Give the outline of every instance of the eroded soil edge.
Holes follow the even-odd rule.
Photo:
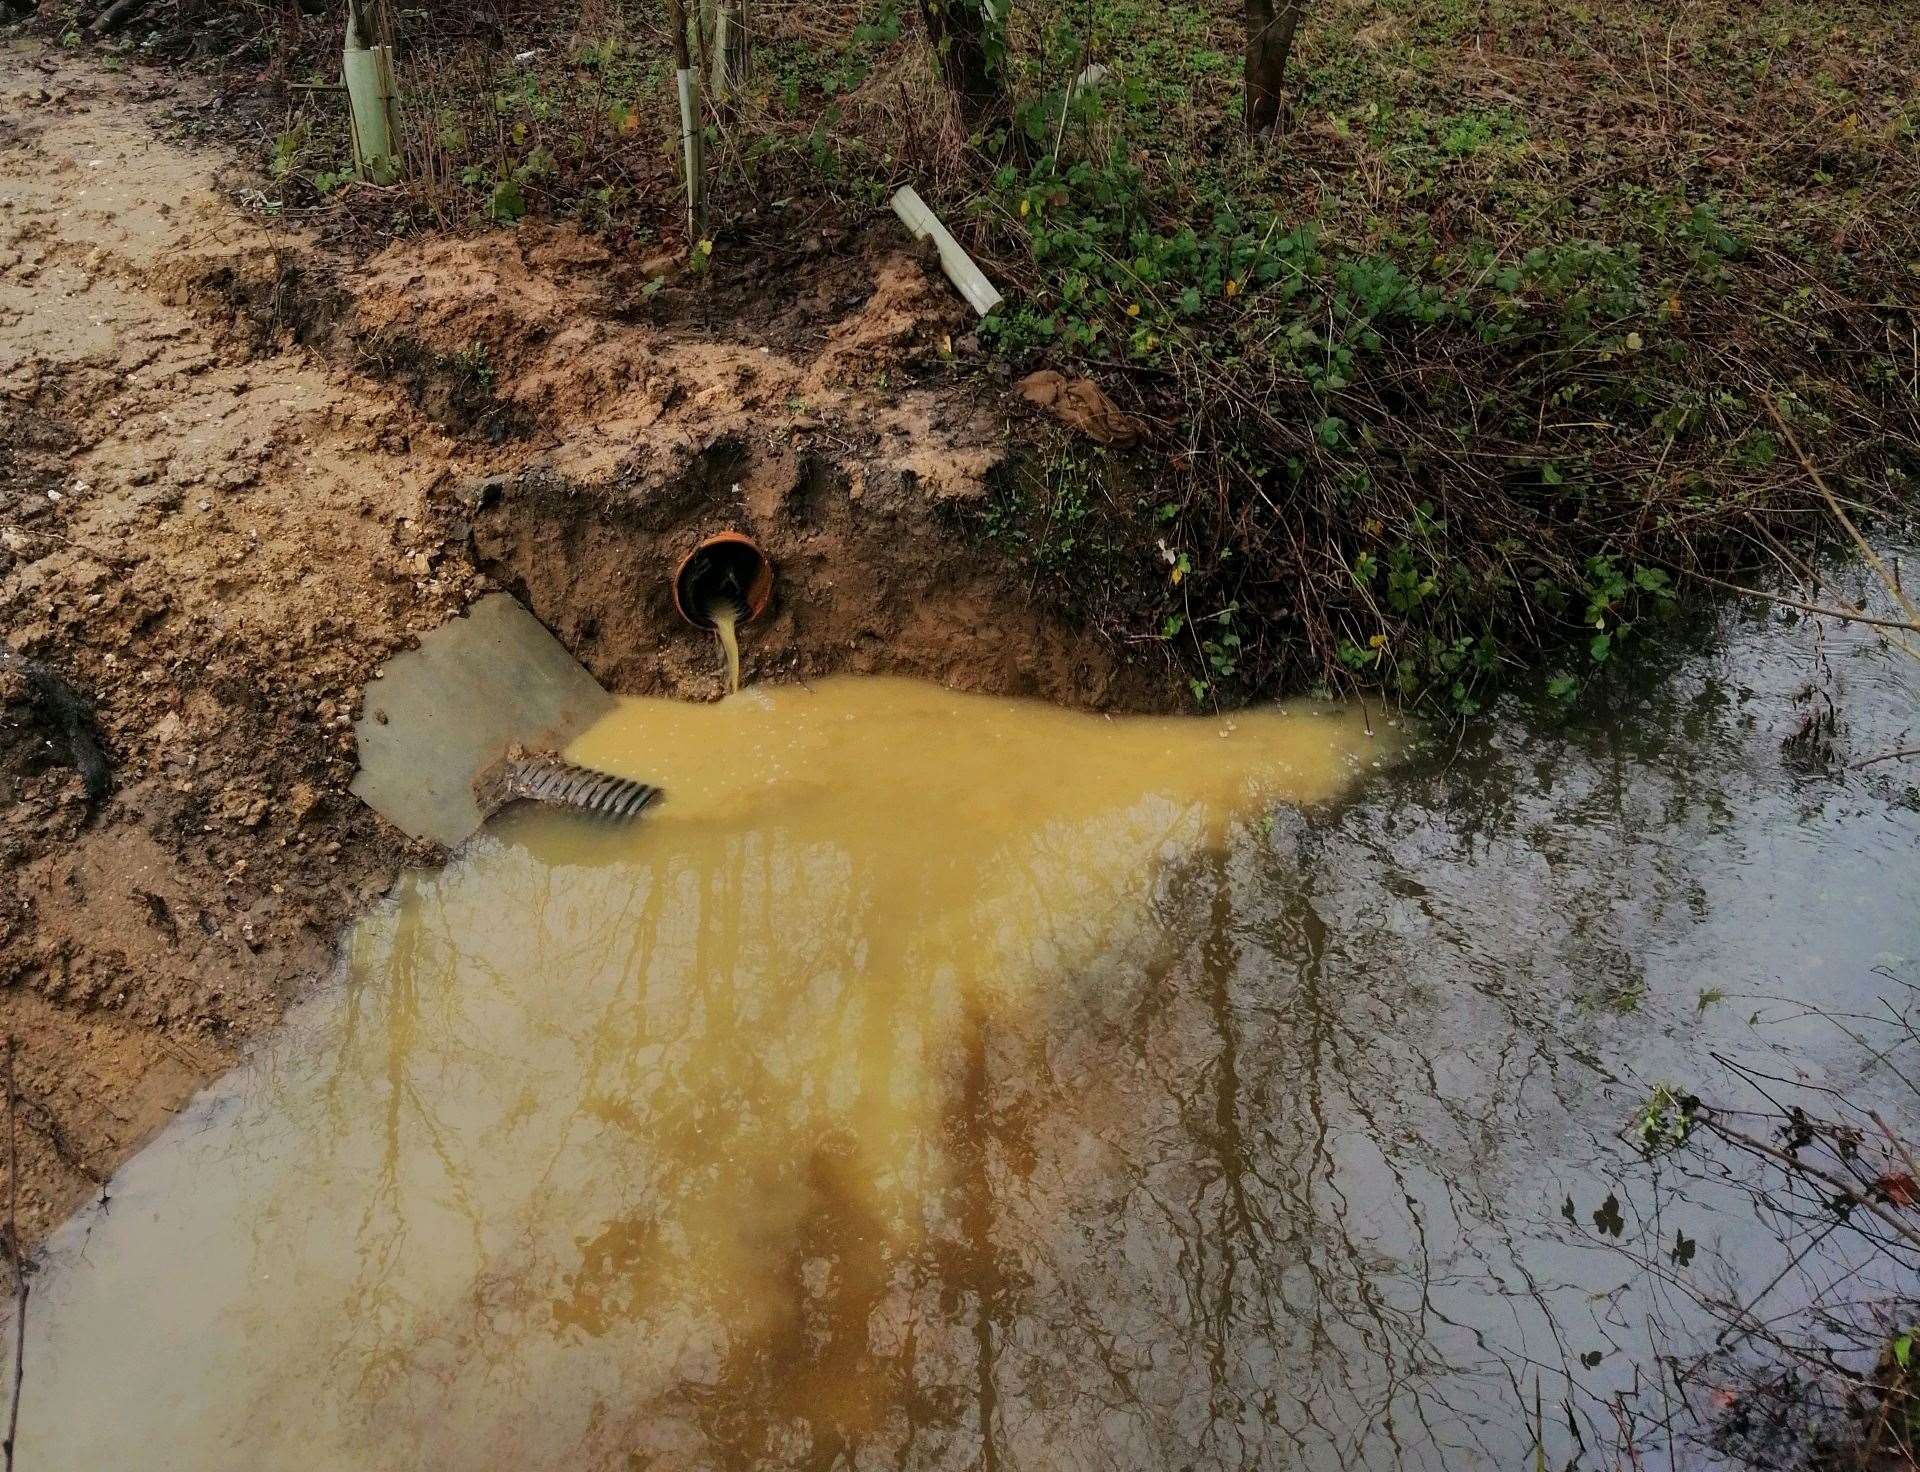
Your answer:
[[[18,46],[0,56],[0,632],[13,659],[0,663],[0,1004],[19,1051],[22,1236],[36,1240],[329,965],[339,928],[409,861],[431,861],[349,797],[357,694],[380,662],[494,587],[511,588],[612,688],[703,697],[718,693],[713,648],[672,614],[665,577],[699,535],[730,524],[753,532],[780,564],[780,596],[748,644],[754,678],[886,670],[1085,705],[1165,704],[1165,678],[1129,667],[1097,637],[1043,613],[977,550],[962,525],[1006,454],[1007,427],[978,385],[949,377],[934,346],[966,323],[942,284],[887,236],[862,237],[733,314],[712,303],[641,299],[633,269],[575,236],[527,232],[408,242],[352,266],[234,203],[216,158],[171,140],[170,114],[193,94]],[[83,697],[113,770],[108,795],[93,802],[23,661],[55,673]]]

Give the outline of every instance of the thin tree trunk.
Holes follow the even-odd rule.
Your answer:
[[[668,8],[672,47],[677,69],[686,70],[693,66],[688,37],[688,15],[683,0],[669,0]]]
[[[716,0],[711,60],[712,88],[716,105],[724,106],[731,101],[735,91],[744,85],[748,73],[749,41],[747,29],[747,8],[743,0]]]
[[[723,109],[732,89],[731,69],[735,7],[732,0],[719,0],[714,10],[711,67],[711,88],[715,105]]]
[[[975,123],[999,109],[1004,97],[988,51],[989,0],[920,0],[922,15],[946,85],[959,102],[964,116]]]
[[[1249,134],[1278,129],[1285,111],[1285,75],[1294,37],[1307,0],[1246,0],[1245,121]]]
[[[692,63],[703,79],[713,75],[714,64],[712,56],[711,39],[717,27],[717,6],[714,0],[701,0],[691,17],[692,42],[693,46]]]

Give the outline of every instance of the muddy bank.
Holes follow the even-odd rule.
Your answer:
[[[941,277],[890,228],[849,236],[836,251],[740,302],[746,336],[718,337],[700,322],[736,305],[707,302],[699,278],[657,281],[576,232],[524,229],[390,247],[359,273],[341,337],[395,346],[406,361],[443,364],[466,379],[468,428],[498,438],[506,472],[449,488],[453,518],[483,574],[519,595],[608,686],[631,693],[718,694],[714,645],[673,614],[668,574],[702,535],[727,525],[752,533],[780,570],[775,605],[749,633],[749,669],[763,679],[843,672],[917,674],[963,689],[1031,695],[1078,706],[1162,708],[1180,699],[1170,664],[1136,667],[1093,632],[1044,612],[976,536],[979,507],[999,479],[1017,474],[1016,426],[998,383],[954,361],[970,315]],[[445,402],[446,390],[428,387],[425,403]]]
[[[748,336],[732,338],[685,292],[647,293],[628,267],[566,235],[411,241],[352,271],[276,221],[237,205],[250,182],[226,161],[176,140],[169,116],[192,93],[9,42],[0,66],[0,623],[7,646],[74,690],[110,766],[110,788],[94,799],[44,706],[16,679],[0,687],[0,1012],[20,1047],[22,1234],[37,1238],[325,966],[340,924],[410,859],[425,859],[348,796],[357,692],[379,662],[496,585],[517,590],[611,686],[702,697],[718,688],[712,646],[673,616],[663,578],[689,541],[719,523],[744,524],[781,562],[781,599],[748,643],[757,678],[890,669],[1081,704],[1169,704],[1170,681],[1128,667],[1100,638],[1035,611],[1023,588],[989,569],[960,523],[1003,459],[1008,425],[945,361],[961,316],[912,255],[862,240],[811,278],[773,284]]]
[[[243,269],[287,244],[233,209],[215,186],[213,161],[162,142],[151,112],[171,99],[132,82],[14,46],[0,69],[0,575],[0,625],[11,648],[56,673],[85,700],[110,769],[110,789],[93,801],[33,702],[7,701],[0,764],[0,841],[8,899],[0,998],[6,1031],[18,1038],[23,1113],[22,1229],[36,1236],[261,1027],[329,956],[340,918],[383,888],[404,850],[344,793],[354,768],[350,723],[356,691],[378,658],[460,609],[475,579],[438,552],[426,491],[459,450],[391,393],[371,391],[307,351],[263,347],[182,287],[189,277]]]
[[[689,628],[675,612],[666,575],[706,529],[729,525],[752,533],[779,568],[775,599],[767,614],[742,632],[748,679],[805,679],[832,673],[904,673],[931,679],[955,689],[1031,696],[1081,707],[1152,709],[1168,705],[1168,688],[1081,629],[1035,616],[1020,591],[967,553],[962,530],[928,517],[920,489],[907,480],[863,492],[831,462],[781,446],[748,448],[725,441],[667,486],[646,489],[622,480],[589,488],[542,471],[474,487],[473,550],[482,572],[521,598],[608,687],[629,693],[719,696],[725,682],[714,637]]]

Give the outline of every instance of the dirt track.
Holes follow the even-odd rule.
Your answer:
[[[587,240],[550,233],[407,242],[352,270],[257,208],[261,187],[217,155],[176,141],[180,116],[205,102],[190,90],[21,44],[0,45],[0,639],[91,696],[114,787],[96,807],[16,672],[0,671],[0,1011],[19,1048],[22,1235],[34,1240],[329,965],[339,927],[415,852],[347,795],[357,695],[379,661],[492,586],[514,587],[610,685],[706,696],[718,685],[712,650],[673,621],[661,572],[692,536],[725,523],[749,525],[781,562],[782,598],[748,649],[760,677],[888,668],[1081,703],[1156,704],[1163,692],[1088,636],[1037,615],[956,531],[951,506],[977,496],[1005,450],[1006,424],[933,360],[964,322],[942,286],[906,253],[868,250],[768,288],[733,316],[738,342],[693,327],[686,292],[636,312],[639,280]]]

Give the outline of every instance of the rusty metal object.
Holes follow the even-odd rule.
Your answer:
[[[741,624],[751,623],[765,612],[774,591],[773,565],[754,541],[740,532],[726,531],[705,539],[682,559],[673,578],[673,595],[676,609],[689,624],[706,631],[714,627],[707,610],[717,598],[728,598],[743,610]]]
[[[659,788],[645,783],[573,764],[555,756],[511,759],[501,773],[492,795],[495,808],[519,799],[569,807],[620,820],[635,818],[662,795]]]

